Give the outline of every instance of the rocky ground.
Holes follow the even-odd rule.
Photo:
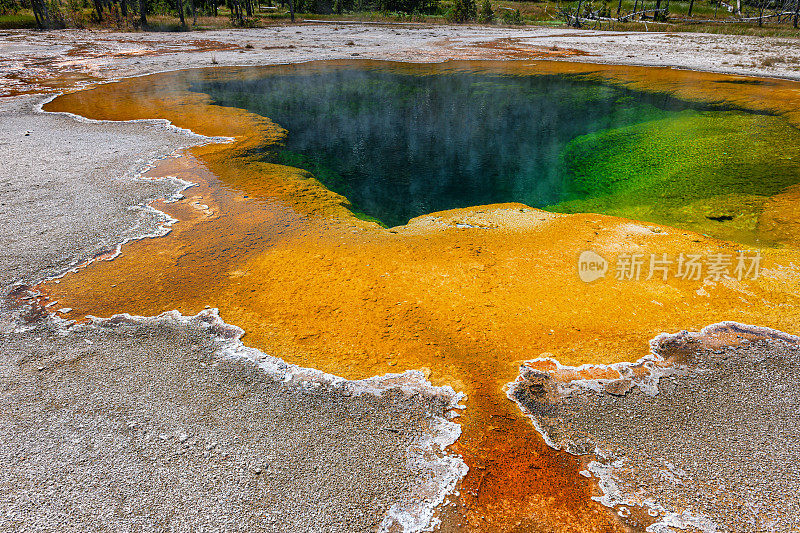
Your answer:
[[[234,336],[242,332],[226,326],[210,311],[188,320],[176,315],[150,319],[119,318],[71,328],[27,305],[6,304],[0,317],[0,465],[0,529],[7,531],[336,531],[345,532],[407,529],[416,530],[430,523],[432,509],[467,469],[458,458],[445,456],[441,450],[458,436],[458,425],[445,419],[458,397],[450,390],[429,388],[422,377],[413,373],[391,380],[350,382],[319,374],[297,376],[304,371],[240,346]]]
[[[651,32],[612,32],[542,28],[516,28],[404,24],[390,25],[323,23],[307,23],[293,26],[281,25],[259,29],[172,33],[122,33],[69,30],[48,32],[12,31],[0,32],[0,95],[29,91],[45,91],[68,84],[82,85],[102,80],[169,70],[217,65],[256,65],[314,60],[363,58],[410,61],[441,61],[450,59],[548,59],[650,66],[662,66],[727,73],[800,79],[800,39],[700,34],[675,34]]]
[[[523,366],[520,378],[510,386],[509,394],[531,418],[552,447],[592,456],[586,474],[599,477],[605,503],[629,514],[631,506],[645,507],[663,527],[694,527],[704,531],[758,532],[769,531],[796,531],[800,514],[797,497],[800,475],[800,431],[799,427],[800,391],[795,369],[800,362],[800,339],[770,330],[725,323],[691,334],[663,335],[654,341],[653,356],[632,365],[622,364],[606,368],[618,377],[595,378],[580,375],[580,369],[537,369]],[[559,377],[574,371],[570,379]]]
[[[129,124],[82,121],[70,116],[40,113],[36,109],[46,98],[39,96],[0,99],[0,155],[3,169],[0,184],[0,288],[15,283],[31,283],[63,272],[68,268],[93,256],[115,250],[118,244],[134,237],[158,232],[168,218],[144,207],[148,199],[176,196],[187,184],[171,181],[134,179],[154,160],[165,157],[178,150],[205,141],[202,137],[179,131],[157,122]]]

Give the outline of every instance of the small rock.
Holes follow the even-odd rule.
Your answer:
[[[605,385],[605,391],[610,394],[616,396],[624,396],[630,391],[633,386],[632,379],[621,379],[615,380],[610,382]]]
[[[186,433],[182,433],[179,435],[179,439],[181,443],[185,443],[189,438],[189,437]]]

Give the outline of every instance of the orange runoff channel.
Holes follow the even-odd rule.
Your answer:
[[[353,379],[422,368],[434,385],[448,385],[469,395],[459,420],[464,433],[451,450],[462,455],[471,469],[442,513],[442,531],[638,531],[648,525],[643,512],[624,520],[590,498],[599,492],[594,483],[580,475],[581,459],[548,448],[503,390],[517,376],[520,363],[538,357],[553,357],[568,365],[633,361],[648,353],[648,341],[660,332],[696,329],[725,319],[794,331],[798,322],[798,254],[794,245],[762,250],[762,275],[757,279],[700,282],[675,279],[581,282],[576,269],[578,255],[589,248],[609,259],[620,253],[735,253],[740,246],[679,229],[594,214],[559,215],[516,204],[473,207],[421,216],[404,226],[386,229],[352,216],[346,199],[326,189],[305,171],[260,161],[253,150],[281,140],[285,132],[270,120],[241,110],[213,105],[207,96],[187,90],[195,71],[179,71],[123,80],[59,96],[45,110],[68,112],[94,119],[121,120],[163,118],[202,135],[233,137],[233,142],[204,144],[157,163],[147,177],[174,176],[195,183],[177,203],[154,202],[153,206],[179,220],[167,236],[128,243],[113,261],[96,261],[76,272],[36,287],[50,299],[72,309],[67,318],[128,313],[148,316],[175,309],[193,315],[207,306],[218,307],[224,320],[245,329],[244,343],[287,361]],[[782,114],[795,125],[800,124],[800,83],[770,79],[768,86],[718,82],[736,77],[659,68],[625,67],[541,61],[449,62],[451,68],[522,74],[582,74],[608,82],[704,102],[726,101],[745,108]],[[797,207],[797,191],[789,190],[774,198],[771,209],[789,213]],[[218,68],[202,74],[227,79],[257,75],[257,69]],[[426,66],[396,63],[392,68],[413,73],[425,71]],[[334,63],[364,67],[370,61]],[[291,70],[292,65],[262,68]]]

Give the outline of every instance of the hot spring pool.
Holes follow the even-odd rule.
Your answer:
[[[282,144],[264,147],[263,159],[307,170],[327,187],[347,197],[355,213],[388,226],[402,225],[414,217],[439,210],[514,201],[558,212],[599,212],[715,233],[715,226],[728,225],[722,233],[735,232],[741,241],[760,241],[754,222],[765,199],[800,181],[800,132],[782,117],[740,109],[726,102],[698,103],[677,98],[668,93],[638,91],[619,84],[604,83],[584,74],[512,74],[444,65],[392,65],[371,63],[359,64],[302,65],[261,70],[239,79],[200,78],[192,83],[191,90],[209,95],[216,104],[244,109],[268,118],[287,130]]]

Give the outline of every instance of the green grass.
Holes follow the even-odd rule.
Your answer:
[[[36,22],[35,18],[31,12],[20,12],[22,13],[7,15],[0,15],[0,29],[21,29],[36,28]]]

